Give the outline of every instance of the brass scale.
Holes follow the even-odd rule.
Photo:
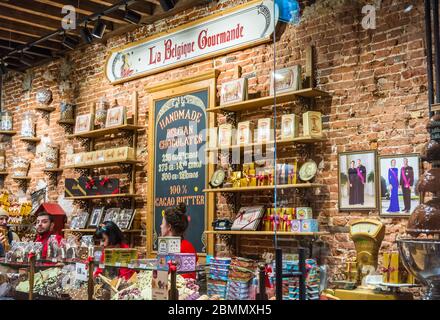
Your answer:
[[[356,283],[357,287],[352,289],[328,289],[324,292],[343,300],[389,300],[412,299],[411,293],[400,293],[378,292],[362,284],[364,277],[377,269],[378,263],[378,255],[380,247],[385,235],[385,225],[380,221],[372,219],[359,219],[350,224],[350,237],[354,243],[356,251],[357,274]]]

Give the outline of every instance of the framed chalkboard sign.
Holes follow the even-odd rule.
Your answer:
[[[160,227],[165,209],[175,206],[180,202],[186,203],[190,222],[185,234],[185,239],[191,242],[199,254],[208,251],[205,233],[207,220],[207,197],[204,192],[208,175],[208,167],[205,156],[206,132],[208,117],[206,109],[210,107],[214,98],[210,85],[205,81],[182,85],[161,90],[152,95],[149,115],[150,119],[150,138],[149,143],[150,149],[149,192],[149,224],[152,228],[152,234],[148,238],[150,252],[157,251],[157,240],[160,235]]]

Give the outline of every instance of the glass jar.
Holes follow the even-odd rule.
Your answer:
[[[7,111],[3,111],[2,113],[1,111],[1,124],[0,126],[2,131],[11,131],[13,127],[12,122],[12,115],[11,113]]]
[[[26,137],[34,137],[35,135],[35,131],[34,118],[32,113],[28,111],[24,113],[22,122],[21,131],[21,136]]]
[[[58,168],[59,156],[59,148],[57,145],[51,144],[46,145],[45,162],[46,169],[54,169]]]
[[[60,120],[63,121],[75,120],[74,113],[75,105],[63,102],[61,102],[60,105],[60,109],[61,111],[60,116]]]
[[[14,157],[13,160],[12,165],[14,176],[19,177],[26,177],[28,173],[29,165],[29,160],[19,157]]]
[[[107,115],[107,111],[109,107],[109,103],[105,97],[104,97],[100,99],[96,105],[95,114],[95,125],[100,127],[101,128],[105,128],[106,119]]]

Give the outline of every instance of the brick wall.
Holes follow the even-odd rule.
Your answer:
[[[377,29],[364,31],[360,23],[362,17],[359,5],[337,5],[330,11],[321,5],[322,0],[307,9],[307,19],[298,26],[282,25],[277,29],[276,64],[279,68],[305,63],[305,47],[312,43],[316,48],[317,69],[316,74],[318,87],[331,93],[331,98],[319,99],[313,108],[327,115],[325,123],[327,141],[310,149],[299,150],[302,157],[310,155],[318,161],[323,160],[324,167],[319,180],[327,185],[318,196],[314,193],[298,194],[293,192],[278,195],[279,200],[289,204],[312,204],[323,228],[333,231],[331,235],[322,237],[328,248],[328,262],[334,269],[348,257],[354,255],[354,247],[344,227],[354,219],[369,216],[378,216],[378,212],[339,212],[337,188],[337,152],[376,149],[380,155],[421,152],[428,137],[425,130],[427,118],[427,85],[423,33],[423,2],[419,0],[409,13],[403,13],[404,3],[399,1],[383,0],[377,14]],[[245,1],[222,1],[206,7],[197,7],[177,16],[140,28],[133,32],[110,39],[107,43],[90,45],[69,54],[68,59],[74,65],[69,79],[76,88],[68,99],[77,104],[79,114],[86,113],[89,107],[104,95],[126,105],[130,103],[130,92],[137,90],[139,94],[140,124],[146,124],[148,117],[148,97],[144,88],[168,80],[172,80],[214,68],[220,70],[218,85],[233,78],[234,68],[241,65],[244,75],[256,74],[249,78],[249,96],[267,95],[269,90],[269,74],[273,67],[273,44],[262,45],[177,69],[114,86],[110,85],[104,76],[104,62],[110,50],[125,44],[208,15],[220,8],[230,7]],[[34,69],[35,77],[31,92],[25,93],[22,89],[23,74],[9,75],[5,81],[4,108],[14,112],[14,128],[20,129],[23,112],[35,107],[35,92],[42,87],[48,87],[55,93],[52,105],[58,106],[62,98],[56,81],[44,80],[43,75],[49,71],[56,75],[60,71],[61,61],[55,61],[47,65]],[[6,146],[9,162],[17,154],[32,159],[30,191],[34,188],[39,179],[45,179],[38,155],[26,149],[26,144],[15,137],[2,137],[2,144]],[[50,115],[50,123],[38,116],[38,136],[46,135],[63,146],[70,143],[65,137],[65,132],[56,122],[60,114],[58,109]],[[231,244],[245,254],[261,253],[273,246],[273,238],[242,237]],[[388,227],[382,250],[394,249],[396,236],[404,232],[407,219],[382,219]],[[143,134],[138,143],[140,156],[146,160],[144,171],[137,174],[137,192],[146,195],[147,189],[148,165],[147,136]],[[300,99],[284,105],[284,112],[303,112],[310,107],[309,102]],[[76,173],[65,170],[59,180],[58,186],[51,189],[50,196],[53,201],[63,192],[63,177],[72,177]],[[219,215],[228,216],[232,211],[230,200],[218,197]],[[242,117],[250,119],[271,115],[270,111],[242,113]],[[289,250],[297,243],[294,239],[283,239],[278,243]],[[241,195],[240,204],[255,203],[255,195]],[[223,239],[218,238],[216,249],[221,253],[229,252]],[[7,176],[4,186],[17,193],[17,184]],[[261,194],[258,200],[263,203],[274,202],[271,193]],[[143,221],[146,213],[146,202],[140,201],[137,206]],[[279,158],[292,157],[292,149],[279,151]],[[81,144],[73,141],[76,152],[83,150]],[[65,152],[63,147],[61,161],[65,160]],[[226,120],[219,116],[219,123]],[[109,141],[116,146],[118,141]]]

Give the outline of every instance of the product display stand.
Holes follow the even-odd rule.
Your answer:
[[[66,199],[83,202],[90,210],[90,202],[94,200],[117,199],[129,199],[131,209],[135,209],[136,205],[136,194],[135,190],[136,176],[136,166],[144,162],[137,160],[128,160],[126,161],[115,161],[102,163],[82,165],[76,165],[63,168],[66,169],[74,169],[82,175],[91,176],[91,170],[101,168],[119,166],[124,173],[128,176],[129,183],[128,192],[116,194],[101,195],[83,196],[66,197]],[[82,139],[83,144],[87,145],[88,151],[95,151],[95,139],[99,138],[104,139],[111,139],[113,134],[117,134],[122,133],[121,138],[128,138],[129,142],[134,150],[134,155],[137,156],[137,151],[138,131],[142,130],[144,127],[138,125],[138,96],[137,92],[133,92],[132,97],[132,109],[133,113],[132,120],[133,124],[126,124],[118,126],[99,129],[86,132],[69,135],[68,138]],[[130,242],[134,242],[133,231],[130,235]],[[82,230],[75,230],[65,229],[66,232],[74,231],[79,232],[83,232]],[[95,112],[95,104],[90,111],[93,115]],[[90,232],[90,229],[84,229],[84,232]]]

